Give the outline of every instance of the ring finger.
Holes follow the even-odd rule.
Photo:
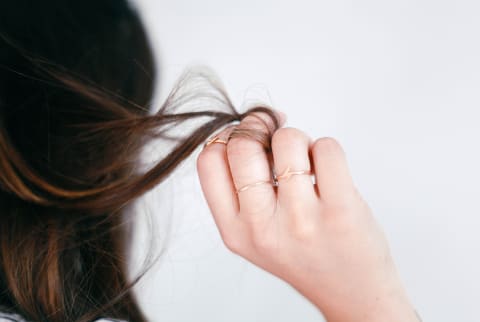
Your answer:
[[[311,173],[311,164],[309,156],[309,152],[310,138],[303,132],[295,128],[282,128],[275,132],[272,139],[272,148],[275,167],[278,183],[278,194],[279,204],[286,209],[294,210],[298,210],[298,205],[308,206],[309,201],[316,202],[318,199],[313,183]]]

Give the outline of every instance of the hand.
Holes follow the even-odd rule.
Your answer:
[[[363,321],[397,321],[405,322],[418,320],[408,300],[392,259],[383,233],[375,221],[368,206],[359,194],[352,181],[344,153],[340,145],[333,138],[323,138],[313,141],[306,135],[296,128],[281,128],[273,133],[272,142],[273,166],[276,173],[283,173],[288,167],[291,171],[310,170],[314,172],[316,184],[312,184],[310,175],[300,174],[278,180],[278,188],[266,183],[250,186],[237,193],[238,189],[255,182],[271,180],[271,158],[257,141],[243,137],[233,137],[225,144],[209,144],[199,155],[197,165],[201,186],[225,245],[233,252],[289,283],[321,310],[328,321],[356,322]],[[265,125],[258,118],[271,122],[265,113],[255,113],[244,118],[238,128],[266,130]],[[226,138],[231,128],[219,134],[220,138]]]

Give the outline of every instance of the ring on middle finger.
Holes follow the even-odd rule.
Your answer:
[[[287,167],[285,171],[282,174],[278,175],[275,174],[274,177],[274,184],[278,186],[278,182],[283,179],[288,180],[291,176],[296,175],[307,175],[311,176],[312,174],[311,170],[304,170],[292,171],[291,172],[290,167]]]

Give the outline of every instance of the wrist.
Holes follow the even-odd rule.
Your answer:
[[[356,303],[336,303],[325,308],[322,312],[328,322],[421,322],[418,315],[409,300],[403,289],[399,289],[394,291],[383,294],[372,295],[372,298],[364,298],[360,301]]]

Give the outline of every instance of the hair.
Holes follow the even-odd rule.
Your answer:
[[[269,135],[280,125],[269,106],[257,105],[239,114],[214,76],[202,71],[184,73],[157,112],[150,109],[155,81],[156,67],[147,35],[137,13],[126,0],[40,1],[0,1],[0,306],[3,311],[21,314],[26,319],[36,321],[90,321],[97,318],[106,317],[137,321],[146,321],[132,293],[132,287],[141,276],[130,281],[127,276],[126,235],[123,215],[127,212],[132,201],[164,180],[217,130],[254,112],[264,112],[272,118],[273,125],[267,134],[253,131],[241,134],[260,140],[266,149],[270,149]],[[172,146],[148,168],[141,166],[140,157],[145,147],[154,140],[163,140]],[[208,88],[202,88],[197,85],[203,82]]]

